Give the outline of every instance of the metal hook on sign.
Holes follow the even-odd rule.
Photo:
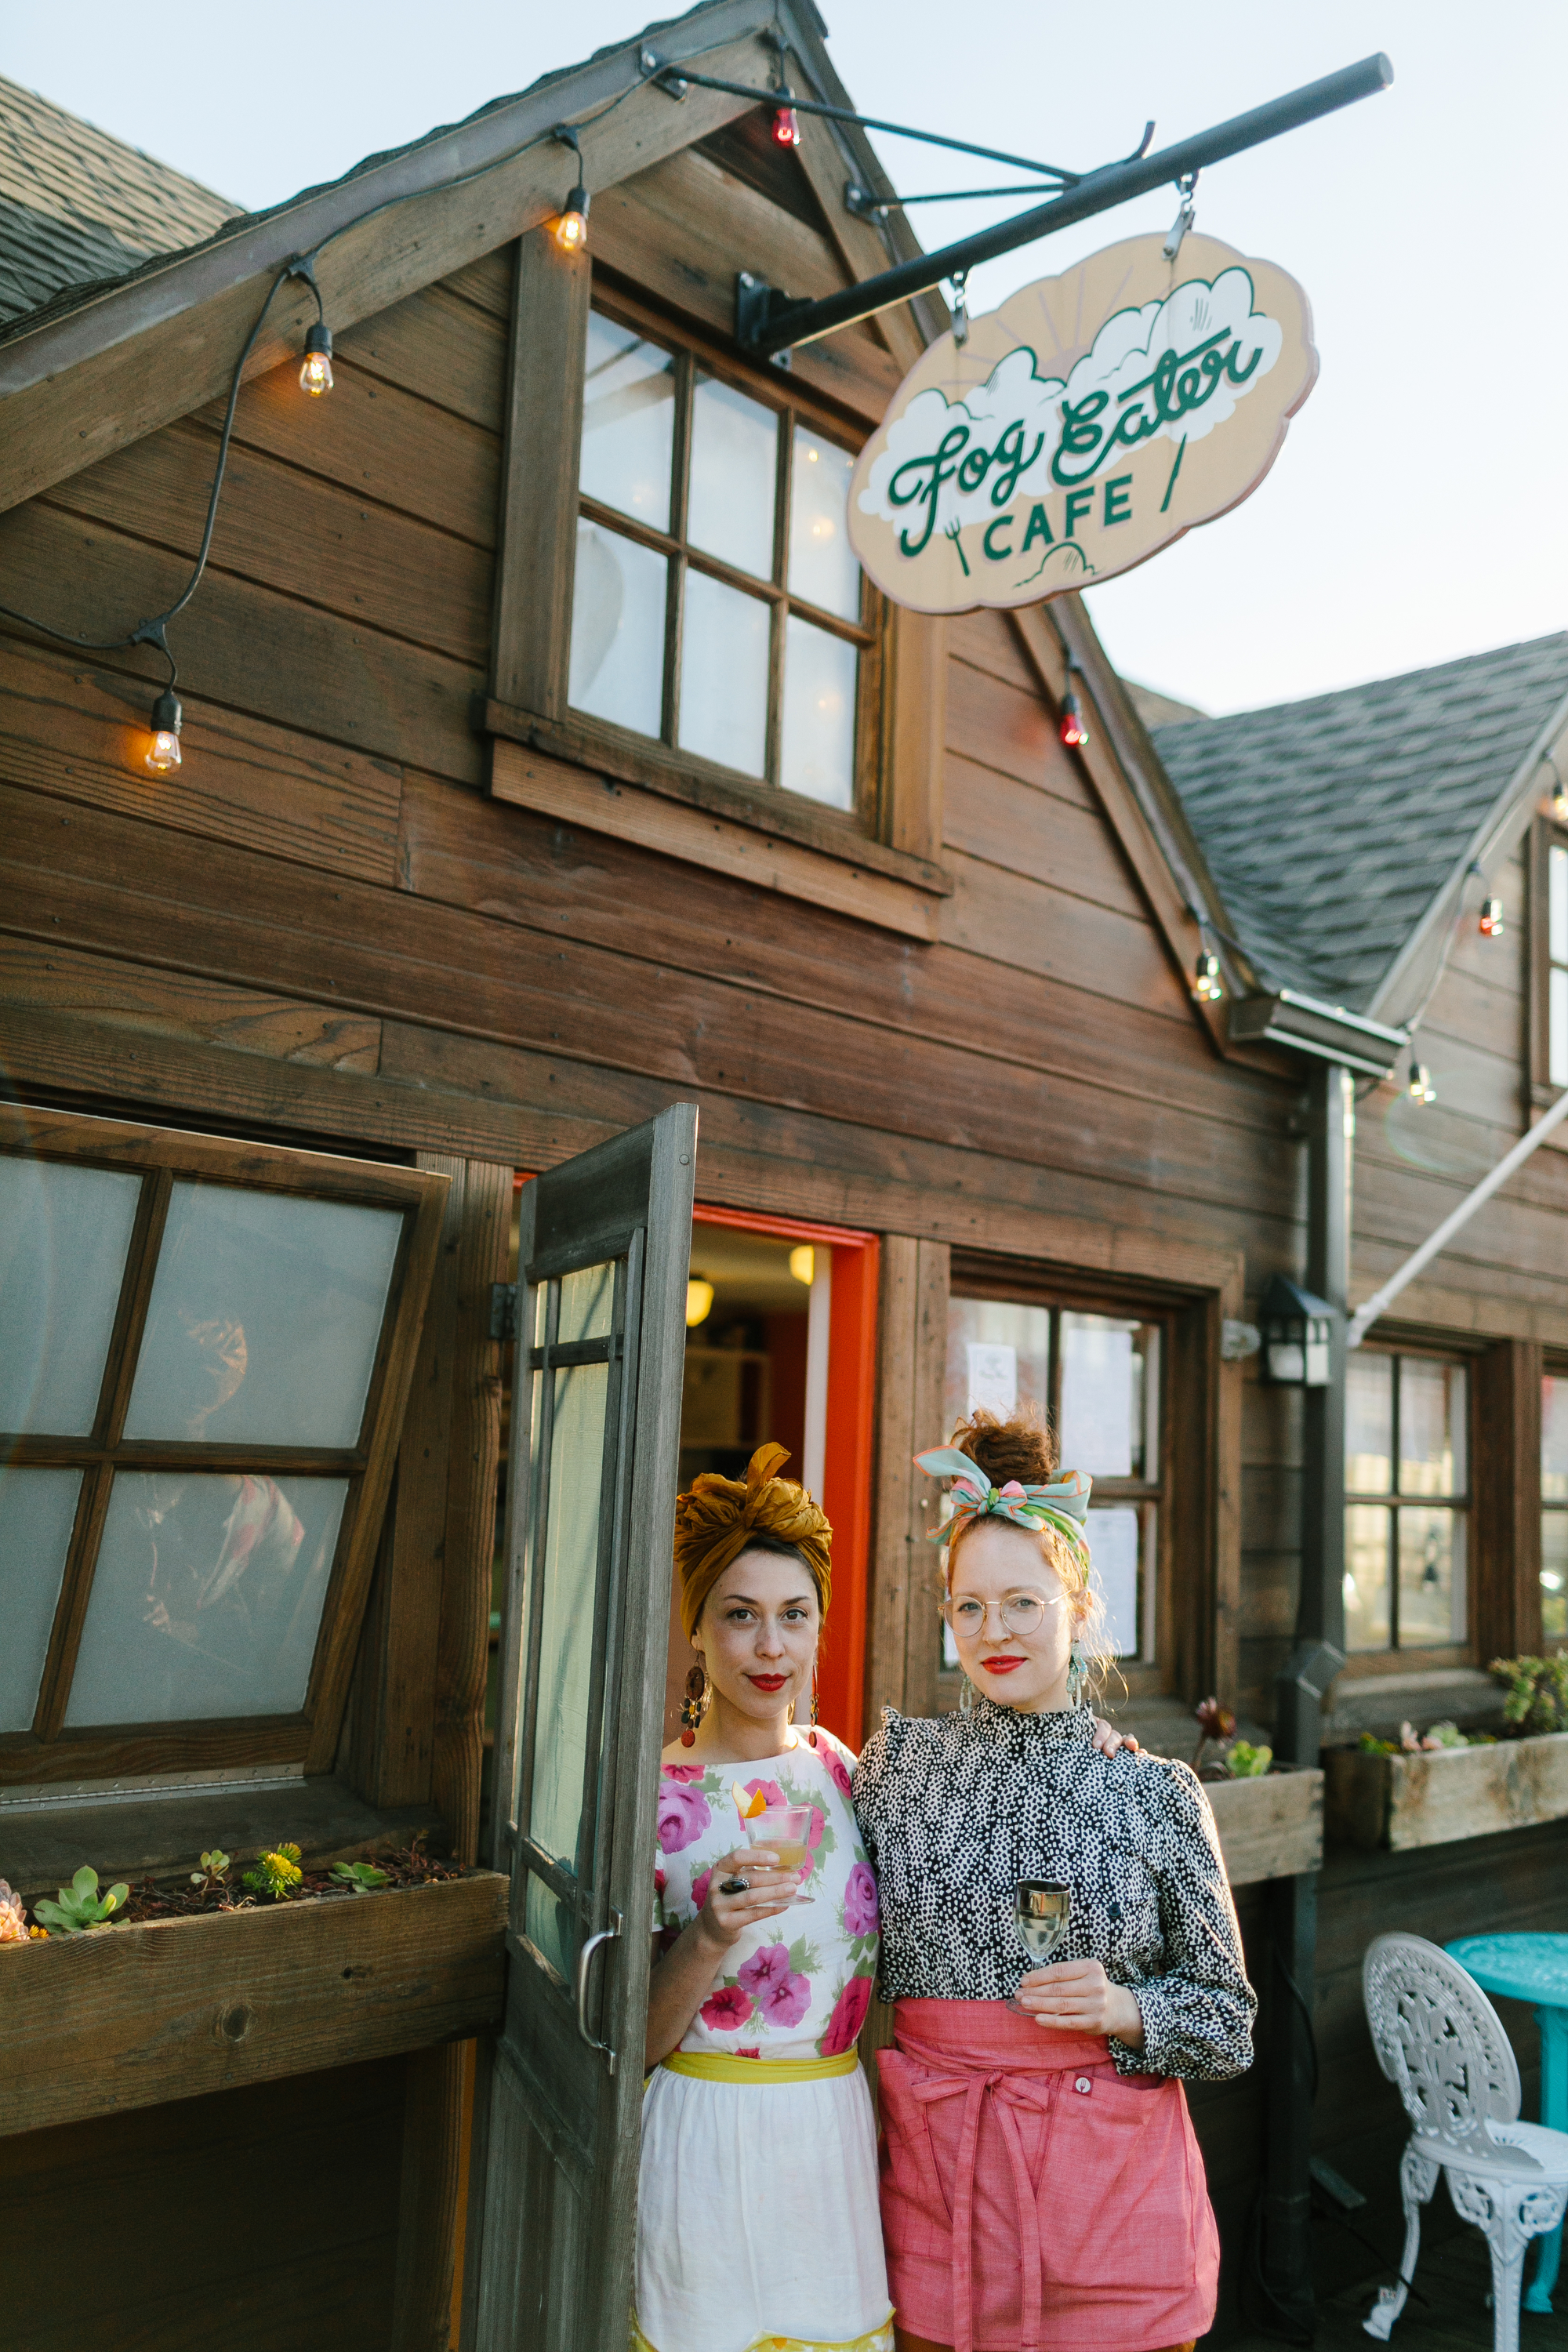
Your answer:
[[[1163,256],[1169,262],[1174,262],[1186,235],[1193,226],[1194,216],[1194,193],[1198,175],[1196,171],[1184,176],[1178,184],[1182,200],[1179,211],[1163,247]]]
[[[955,273],[952,280],[953,291],[952,337],[955,346],[961,348],[967,342],[969,331],[969,317],[966,305],[966,281],[968,272],[964,270]]]

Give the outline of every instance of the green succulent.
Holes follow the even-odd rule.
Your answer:
[[[1237,1739],[1229,1749],[1226,1761],[1233,1777],[1242,1778],[1259,1777],[1268,1773],[1273,1760],[1273,1749],[1268,1745],[1254,1746],[1246,1740]]]
[[[34,1917],[53,1933],[70,1935],[87,1933],[111,1925],[111,1915],[126,1902],[130,1890],[126,1883],[117,1883],[100,1897],[98,1873],[89,1865],[78,1870],[69,1886],[58,1889],[58,1900],[41,1899],[34,1904]]]
[[[1521,1736],[1558,1732],[1568,1727],[1568,1653],[1560,1653],[1549,1659],[1532,1656],[1492,1660],[1489,1669],[1493,1676],[1509,1685],[1503,1710],[1505,1722]]]
[[[284,1843],[275,1849],[262,1852],[244,1877],[244,1885],[251,1893],[276,1900],[287,1900],[301,1884],[300,1850],[297,1844]]]
[[[362,1862],[353,1863],[341,1862],[333,1865],[331,1875],[334,1879],[350,1886],[356,1895],[367,1894],[389,1883],[389,1874],[368,1863]]]
[[[190,1874],[191,1884],[205,1891],[210,1891],[225,1885],[233,1859],[220,1848],[202,1852],[200,1858],[200,1869]]]

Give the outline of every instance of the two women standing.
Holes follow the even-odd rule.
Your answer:
[[[944,1608],[973,1703],[964,1714],[923,1722],[888,1715],[849,1778],[847,1750],[819,1727],[798,1731],[830,1589],[827,1523],[800,1488],[773,1475],[783,1451],[763,1448],[744,1482],[700,1478],[677,1514],[684,1622],[712,1695],[708,1711],[667,1754],[659,1812],[659,1885],[668,1942],[650,1990],[635,2345],[649,2352],[1038,2352],[1091,2342],[1131,2352],[1190,2343],[1212,2320],[1218,2245],[1180,2078],[1225,2078],[1249,2063],[1252,1999],[1206,1800],[1188,1769],[1130,1752],[1079,1704],[1080,1663],[1097,1618],[1082,1532],[1089,1481],[1057,1477],[1050,1439],[1037,1423],[976,1414],[925,1467],[952,1479]],[[877,1959],[875,1868],[881,1885],[883,1996],[896,2002],[896,2047],[880,2054],[883,2133],[879,2228],[874,2122],[854,2048]],[[1021,1879],[1066,1888],[1070,1909],[1063,1958],[1029,1969],[1015,1920]],[[738,1834],[758,1796],[809,1808],[806,1854],[790,1863]]]

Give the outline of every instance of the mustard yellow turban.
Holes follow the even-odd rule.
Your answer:
[[[772,1442],[760,1447],[751,1459],[743,1483],[709,1472],[697,1476],[690,1490],[676,1499],[674,1562],[681,1580],[681,1622],[689,1641],[716,1581],[757,1536],[796,1549],[812,1577],[825,1618],[831,1592],[831,1527],[823,1511],[800,1485],[773,1475],[789,1457],[787,1449]]]

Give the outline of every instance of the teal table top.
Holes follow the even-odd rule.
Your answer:
[[[1446,1945],[1445,1949],[1488,1991],[1550,2007],[1568,2007],[1568,1933],[1501,1933],[1458,1939]]]

